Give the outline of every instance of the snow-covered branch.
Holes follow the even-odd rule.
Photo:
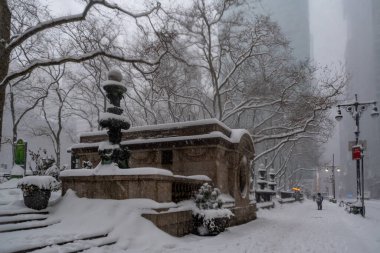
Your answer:
[[[69,56],[61,57],[56,59],[38,60],[34,61],[29,65],[19,70],[10,73],[1,81],[0,86],[6,85],[9,81],[22,76],[32,71],[37,68],[42,67],[58,65],[71,62],[73,63],[77,63],[89,60],[97,57],[102,56],[117,60],[123,62],[138,64],[143,64],[151,66],[157,65],[163,55],[155,61],[151,62],[141,59],[125,57],[126,56],[114,54],[100,50],[98,50],[93,52],[77,56]]]
[[[70,15],[52,19],[47,21],[42,22],[28,29],[22,33],[12,37],[12,40],[6,45],[5,50],[10,51],[21,44],[26,40],[32,36],[38,33],[51,28],[66,24],[85,20],[89,12],[93,6],[98,5],[102,5],[108,8],[117,10],[129,16],[134,18],[138,18],[143,17],[149,15],[156,10],[160,9],[160,3],[156,3],[158,4],[150,10],[145,12],[140,13],[136,13],[136,14],[122,8],[116,4],[110,3],[104,0],[90,0],[87,4],[81,14]]]

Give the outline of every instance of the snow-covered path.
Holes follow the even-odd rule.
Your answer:
[[[295,203],[278,206],[274,209],[270,210],[260,210],[258,214],[258,219],[247,224],[231,228],[226,232],[214,238],[189,236],[183,240],[183,244],[170,250],[166,248],[166,252],[281,252],[285,253],[289,252],[322,252],[326,253],[331,252],[380,252],[380,202],[367,202],[368,209],[367,216],[364,220],[360,215],[354,215],[346,213],[342,207],[325,201],[323,210],[320,211],[316,210],[316,204],[311,201],[306,201],[302,203]],[[188,242],[190,238],[192,242]]]
[[[151,200],[135,199],[121,201],[78,198],[72,192],[61,199],[57,197],[51,204],[48,222],[57,220],[61,222],[45,228],[14,232],[0,233],[0,253],[8,253],[22,249],[45,245],[72,238],[79,238],[109,233],[109,239],[117,244],[100,247],[94,247],[83,252],[109,253],[128,252],[138,253],[165,252],[205,252],[209,253],[224,252],[238,253],[249,252],[262,252],[301,253],[307,252],[330,253],[376,253],[380,252],[380,200],[366,201],[367,214],[365,219],[358,215],[348,214],[343,207],[324,201],[323,210],[318,211],[315,203],[309,200],[299,203],[277,204],[274,209],[266,210],[258,210],[258,219],[243,225],[232,227],[215,237],[202,237],[194,235],[190,235],[180,238],[173,237],[156,228],[151,222],[141,217],[142,209],[157,208],[162,205]],[[16,210],[20,213],[24,208],[20,189],[9,189],[0,191],[0,197],[8,196],[4,200],[8,199],[8,205],[0,205],[0,212]],[[51,246],[34,252],[48,253],[66,252],[62,247]],[[85,242],[78,240],[77,245],[86,246]],[[66,248],[75,247],[68,244]]]

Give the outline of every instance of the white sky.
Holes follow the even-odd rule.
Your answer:
[[[340,69],[340,65],[344,65],[345,48],[347,36],[346,24],[343,15],[342,0],[309,0],[310,8],[310,27],[312,46],[311,53],[316,63],[322,66],[326,65],[332,68]],[[339,154],[339,138],[338,127],[335,127],[333,135],[325,147],[324,159],[326,162],[332,160],[332,153],[335,153],[335,162],[338,163],[340,159]],[[333,108],[332,112],[332,116],[335,117],[335,111]]]
[[[339,64],[344,62],[344,57],[346,38],[347,38],[345,22],[343,18],[342,0],[309,0],[310,8],[310,29],[312,36],[312,54],[317,62],[323,65]]]

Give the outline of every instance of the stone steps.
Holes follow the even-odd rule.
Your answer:
[[[38,250],[39,253],[48,252],[72,253],[79,252],[94,248],[99,248],[105,246],[111,245],[116,243],[116,240],[108,237],[108,234],[101,234],[99,235],[89,236],[85,237],[81,237],[74,239],[47,244],[34,247],[10,252],[8,253],[25,253],[34,251]]]
[[[0,225],[10,224],[14,224],[26,222],[31,221],[39,221],[46,220],[48,217],[48,215],[44,214],[19,214],[21,215],[2,216],[0,218]]]
[[[47,211],[35,211],[28,209],[21,210],[10,210],[0,212],[0,233],[10,232],[33,229],[42,228],[59,223],[59,220],[47,220],[49,212]]]
[[[24,221],[20,223],[16,223],[6,224],[0,225],[0,233],[11,232],[25,230],[35,229],[47,227],[58,223],[61,221],[59,220],[41,220],[43,221],[35,220],[30,220],[28,221]]]
[[[0,211],[0,217],[2,217],[6,216],[6,217],[10,216],[14,216],[26,214],[49,214],[49,212],[47,211],[38,211],[27,209],[22,209],[20,210],[4,210]]]

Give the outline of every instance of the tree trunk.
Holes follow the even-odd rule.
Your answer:
[[[8,7],[7,0],[0,0],[0,60],[0,82],[4,79],[8,72],[9,66],[10,52],[5,49],[5,44],[9,42],[10,38],[11,14]],[[4,142],[3,141],[2,137],[3,115],[6,96],[6,86],[2,85],[0,88],[0,143]],[[1,143],[0,148],[1,150]]]

